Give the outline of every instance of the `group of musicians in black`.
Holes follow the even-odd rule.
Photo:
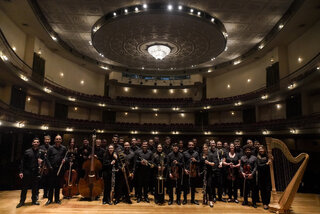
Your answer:
[[[196,187],[202,187],[202,203],[211,207],[218,201],[239,203],[238,196],[238,189],[243,197],[242,205],[248,205],[248,196],[252,198],[252,206],[256,208],[261,199],[264,209],[269,209],[271,187],[269,165],[273,158],[267,154],[266,148],[257,141],[247,140],[247,144],[241,147],[238,139],[231,143],[224,143],[220,141],[206,140],[200,149],[197,145],[197,139],[188,140],[186,149],[183,140],[173,144],[170,137],[166,137],[165,142],[161,143],[158,137],[146,141],[133,137],[129,143],[117,135],[114,135],[110,144],[104,139],[95,139],[93,151],[88,139],[84,139],[81,147],[77,147],[73,137],[66,148],[62,143],[62,136],[56,135],[52,146],[50,136],[44,136],[44,144],[40,146],[39,138],[34,138],[30,149],[26,150],[21,161],[19,176],[22,180],[22,188],[20,202],[17,206],[18,208],[24,205],[28,187],[32,186],[32,204],[39,205],[39,187],[43,187],[43,198],[49,198],[45,205],[53,203],[61,204],[60,195],[61,181],[65,170],[70,166],[77,171],[79,177],[84,177],[82,165],[87,159],[96,158],[102,163],[102,169],[99,173],[103,179],[103,194],[102,203],[111,205],[123,202],[131,204],[132,193],[133,189],[138,204],[142,201],[150,203],[148,194],[153,194],[155,204],[165,204],[165,193],[169,196],[168,205],[173,205],[175,196],[175,203],[179,205],[188,203],[188,196],[190,193],[190,204],[200,205],[195,198]],[[227,199],[222,197],[228,195]]]

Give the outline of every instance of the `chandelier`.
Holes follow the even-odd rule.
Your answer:
[[[168,55],[170,54],[171,50],[169,46],[158,44],[154,45],[152,45],[147,48],[148,53],[154,57],[154,58],[158,60],[158,59],[162,60],[164,58]]]

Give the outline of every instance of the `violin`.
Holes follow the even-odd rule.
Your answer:
[[[233,167],[234,168],[229,167],[228,170],[228,174],[227,179],[230,180],[235,181],[236,177],[235,176],[235,170],[234,172],[235,168]]]
[[[197,175],[197,168],[196,164],[191,161],[193,160],[190,160],[190,164],[189,169],[190,167],[190,174],[189,172],[190,177],[196,177]]]
[[[102,163],[97,158],[94,154],[95,146],[96,135],[94,131],[94,133],[92,136],[92,145],[91,158],[86,160],[83,164],[82,168],[85,172],[85,176],[79,180],[79,192],[84,198],[88,198],[92,200],[93,200],[99,196],[100,196],[103,190],[103,181],[99,174],[102,168]]]
[[[175,164],[171,167],[172,180],[178,180],[180,178],[179,171],[179,166]]]
[[[245,164],[243,167],[243,173],[246,175],[244,177],[245,179],[248,178],[249,174],[251,174],[251,166],[249,164]]]
[[[63,184],[62,193],[66,198],[70,198],[73,196],[78,194],[78,185],[76,184],[77,178],[77,173],[75,169],[72,169],[73,161],[72,159],[69,164],[69,169],[65,172],[64,177],[65,183]]]

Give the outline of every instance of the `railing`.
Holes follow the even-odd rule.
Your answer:
[[[235,96],[223,98],[216,98],[204,99],[200,101],[196,101],[190,100],[187,103],[181,100],[177,101],[168,99],[166,103],[161,104],[161,100],[159,100],[160,106],[158,104],[156,105],[148,101],[142,102],[138,99],[134,100],[134,102],[142,107],[153,107],[170,108],[175,106],[182,107],[200,107],[208,105],[225,105],[232,104],[238,101],[244,101],[253,100],[259,98],[266,93],[272,93],[276,91],[286,90],[288,85],[293,82],[297,81],[301,81],[316,71],[316,67],[320,60],[320,52],[316,56],[303,66],[295,71],[284,77],[280,80],[279,87],[270,88],[262,87],[256,90],[249,93],[244,94]],[[77,100],[81,100],[89,102],[95,102],[94,105],[96,105],[96,102],[102,102],[109,105],[120,106],[132,106],[132,102],[125,102],[125,100],[113,99],[105,96],[95,95],[91,95],[75,91],[62,86],[46,78],[45,77],[44,85],[51,89],[53,91],[61,96],[72,96],[77,98]],[[9,60],[9,64],[12,68],[17,70],[23,73],[31,79],[32,68],[29,66],[13,51],[1,30],[0,31],[0,51],[7,56]]]
[[[34,125],[48,125],[51,127],[71,127],[79,129],[83,129],[84,126],[87,129],[103,129],[115,131],[122,131],[135,130],[147,132],[154,130],[162,132],[170,132],[174,131],[189,132],[201,132],[210,130],[216,132],[233,132],[236,130],[240,130],[246,132],[257,132],[266,129],[270,131],[288,130],[293,127],[297,129],[307,129],[314,128],[318,129],[320,126],[320,113],[312,114],[313,115],[299,117],[292,119],[282,119],[267,121],[263,121],[252,123],[219,123],[201,127],[190,123],[180,123],[174,124],[146,123],[142,124],[138,123],[110,123],[108,124],[101,121],[95,121],[76,119],[58,119],[54,117],[36,114],[17,109],[4,103],[5,102],[0,101],[0,116],[1,120],[10,122],[27,121],[27,124]]]

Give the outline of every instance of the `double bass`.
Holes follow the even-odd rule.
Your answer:
[[[99,196],[100,196],[103,190],[103,181],[101,177],[99,175],[99,170],[100,172],[102,168],[102,164],[97,158],[94,154],[95,146],[96,135],[94,130],[94,132],[92,136],[92,145],[91,158],[86,160],[83,164],[82,168],[85,172],[85,176],[79,180],[79,192],[82,197],[87,198],[93,200]]]

